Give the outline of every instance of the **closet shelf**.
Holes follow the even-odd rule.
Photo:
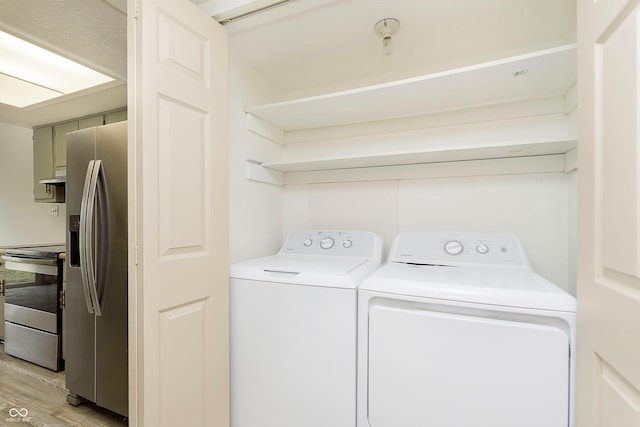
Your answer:
[[[485,106],[549,96],[564,95],[576,83],[576,45],[571,44],[498,60],[397,81],[317,96],[251,107],[245,111],[285,132],[350,124],[455,110],[477,106]]]
[[[304,159],[292,161],[266,162],[260,165],[266,168],[281,172],[297,172],[330,170],[418,164],[472,160],[493,159],[564,154],[577,147],[576,140],[568,140],[566,141],[555,141],[520,143],[489,144],[482,146],[469,146],[449,148],[435,147],[422,150],[416,150],[400,152],[392,152],[369,155]]]

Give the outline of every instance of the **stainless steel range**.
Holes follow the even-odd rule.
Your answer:
[[[64,245],[9,248],[2,257],[5,262],[6,280],[5,319],[5,340],[4,349],[6,353],[56,371],[63,369],[64,365],[62,357],[62,308],[63,290],[62,285],[63,271],[63,263],[60,256],[66,250]]]

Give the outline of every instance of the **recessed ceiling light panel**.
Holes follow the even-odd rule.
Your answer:
[[[0,95],[0,102],[19,107],[23,107],[64,95],[113,81],[110,77],[11,35],[0,31]]]

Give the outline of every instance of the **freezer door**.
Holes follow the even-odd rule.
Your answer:
[[[67,134],[67,172],[66,195],[67,229],[67,267],[65,303],[66,318],[64,334],[66,342],[65,365],[65,383],[71,394],[80,396],[91,401],[95,401],[95,318],[87,309],[86,301],[81,278],[78,238],[81,204],[87,166],[95,157],[95,142],[96,132],[95,127]]]

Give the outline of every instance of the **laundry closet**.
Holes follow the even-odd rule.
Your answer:
[[[276,253],[289,231],[304,229],[352,229],[372,231],[384,236],[386,253],[394,236],[404,231],[472,231],[515,235],[524,243],[535,271],[575,296],[576,186],[576,88],[575,1],[482,1],[385,1],[343,0],[339,1],[292,2],[228,24],[230,53],[229,147],[230,185],[230,261],[235,262]],[[391,36],[391,52],[386,52],[375,24],[389,17],[400,23]]]

